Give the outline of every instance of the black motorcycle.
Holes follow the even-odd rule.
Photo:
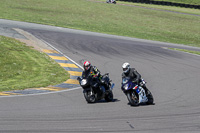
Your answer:
[[[79,77],[76,79],[78,80],[80,85],[83,89],[83,93],[85,98],[88,103],[94,103],[99,100],[105,99],[108,103],[109,102],[113,100],[113,94],[112,90],[114,86],[114,83],[111,84],[112,81],[110,80],[109,75],[107,72],[106,74],[102,75],[101,79],[96,79],[99,77],[94,77],[91,75],[88,76],[87,79]]]

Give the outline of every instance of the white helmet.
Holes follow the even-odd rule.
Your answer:
[[[127,62],[122,65],[123,71],[125,73],[127,73],[130,69],[130,64]]]

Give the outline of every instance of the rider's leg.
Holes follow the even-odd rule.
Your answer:
[[[146,95],[148,95],[150,93],[145,84],[144,83],[141,87],[145,90]]]

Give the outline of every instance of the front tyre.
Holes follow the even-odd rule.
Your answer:
[[[113,95],[112,91],[109,91],[109,93],[105,94],[105,99],[107,102],[111,102],[113,99]]]
[[[130,91],[127,93],[127,97],[129,102],[131,106],[138,106],[139,104],[139,100],[137,96],[134,91]]]
[[[96,98],[94,94],[95,93],[91,94],[91,91],[84,91],[84,96],[87,102],[90,103],[95,103],[96,102]]]

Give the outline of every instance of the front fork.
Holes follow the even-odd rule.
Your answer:
[[[90,90],[90,94],[91,96],[94,95],[94,92],[92,88]]]

